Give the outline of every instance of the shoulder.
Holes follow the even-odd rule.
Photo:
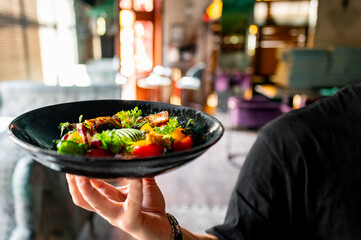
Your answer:
[[[350,115],[354,115],[356,110],[361,104],[361,83],[341,88],[335,95],[323,98],[307,106],[297,110],[293,110],[287,113],[286,113],[265,125],[260,131],[260,136],[268,138],[277,139],[281,137],[286,139],[301,135],[306,133],[309,134],[310,127],[312,132],[322,131],[323,128],[326,123],[343,121],[342,120]]]
[[[290,140],[295,138],[297,134],[297,129],[303,129],[308,127],[310,123],[308,117],[314,110],[308,107],[303,109],[293,110],[290,112],[286,113],[270,122],[263,127],[259,132],[259,138],[263,139],[266,142],[270,144],[275,142],[284,141]]]

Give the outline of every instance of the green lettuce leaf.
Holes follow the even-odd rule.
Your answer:
[[[181,127],[178,121],[178,118],[176,117],[171,117],[165,126],[159,127],[154,127],[154,130],[158,133],[162,134],[168,137],[170,137],[176,128]]]
[[[114,129],[112,130],[107,130],[96,134],[96,138],[100,140],[104,149],[107,149],[114,153],[122,152],[127,151],[128,147],[136,141],[140,140],[142,138],[142,134],[140,130],[136,129]]]
[[[78,155],[82,155],[86,153],[87,149],[87,145],[83,143],[78,143],[74,141],[70,140],[62,140],[57,142],[57,149],[58,153],[65,154]]]
[[[123,128],[132,128],[135,126],[139,128],[145,123],[143,122],[139,122],[139,121],[142,117],[141,118],[142,112],[142,110],[137,108],[136,106],[133,110],[121,111],[116,114],[118,116],[122,123],[123,124]]]

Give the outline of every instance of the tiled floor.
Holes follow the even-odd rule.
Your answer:
[[[232,190],[239,173],[239,169],[242,164],[247,153],[258,135],[256,130],[237,130],[230,128],[226,114],[220,112],[215,116],[225,125],[226,130],[221,140],[200,157],[193,161],[175,170],[159,175],[156,179],[163,193],[167,203],[167,211],[175,215],[181,225],[193,231],[202,232],[207,228],[217,224],[222,223],[230,196]],[[110,227],[108,223],[96,217],[95,231],[99,239],[122,240],[131,239],[115,229]],[[78,240],[92,239],[84,237]],[[230,160],[228,156],[236,156]]]

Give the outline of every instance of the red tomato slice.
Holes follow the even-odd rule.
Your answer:
[[[135,146],[133,150],[133,154],[139,157],[148,157],[161,155],[163,153],[164,147],[161,145],[154,144],[151,144],[147,145],[143,145]]]
[[[193,141],[191,136],[188,136],[179,141],[173,143],[172,147],[173,151],[181,151],[189,149],[193,147]]]
[[[91,156],[97,157],[108,156],[114,156],[114,154],[109,150],[108,150],[101,148],[93,148],[93,150],[92,148],[88,154]]]
[[[90,146],[93,148],[99,148],[103,145],[102,144],[101,140],[94,140],[90,142]]]
[[[69,134],[65,134],[62,138],[61,140],[67,140],[69,138]]]

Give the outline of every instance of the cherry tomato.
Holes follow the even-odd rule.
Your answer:
[[[91,156],[97,157],[108,156],[114,156],[114,154],[109,150],[108,150],[101,148],[93,148],[93,150],[92,148],[88,154]]]
[[[68,140],[69,136],[69,134],[65,134],[61,139],[62,140]]]
[[[94,140],[90,142],[90,146],[93,148],[99,148],[103,145],[102,144],[101,140]]]
[[[161,155],[163,153],[164,147],[161,145],[154,144],[151,144],[147,145],[141,145],[135,146],[133,150],[133,154],[139,157],[148,157]]]
[[[186,136],[186,137],[182,139],[179,141],[173,143],[172,147],[173,151],[181,151],[189,149],[193,147],[193,141],[191,136]]]

